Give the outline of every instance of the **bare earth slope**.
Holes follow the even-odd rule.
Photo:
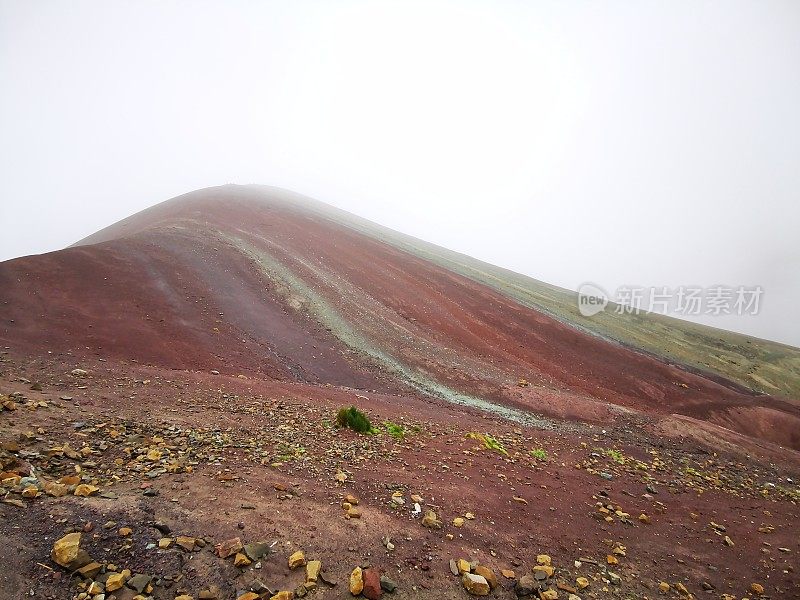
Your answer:
[[[521,419],[514,409],[548,415],[592,418],[599,402],[654,413],[677,413],[715,422],[732,430],[800,449],[800,408],[792,400],[760,395],[719,375],[686,368],[583,331],[486,285],[341,223],[312,203],[277,190],[225,185],[188,194],[135,215],[63,251],[3,263],[0,267],[1,338],[14,346],[129,358],[168,367],[259,373],[272,378],[395,391],[403,388],[497,410]],[[518,387],[520,378],[531,385]]]
[[[490,568],[495,598],[798,598],[800,462],[799,350],[652,316],[579,321],[571,293],[421,242],[288,192],[257,186],[223,186],[187,194],[132,216],[62,251],[0,263],[0,591],[0,597],[86,600],[269,599],[273,597],[350,598],[349,577],[356,566],[396,582],[392,598],[468,598],[462,579],[451,573],[450,559],[464,558],[476,574]],[[73,532],[96,565],[80,575],[51,556],[54,541]],[[355,404],[369,415],[375,430],[366,436],[334,426],[336,411]],[[308,584],[305,568],[289,569],[289,555],[298,550],[321,562],[325,578]],[[381,588],[367,585],[361,597],[377,598]]]

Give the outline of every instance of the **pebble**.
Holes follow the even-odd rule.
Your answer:
[[[289,557],[288,561],[288,565],[290,569],[294,569],[298,567],[302,566],[306,564],[306,559],[303,551],[296,551]]]
[[[359,567],[356,567],[351,573],[349,580],[349,587],[350,593],[354,596],[360,595],[364,588],[363,570]]]

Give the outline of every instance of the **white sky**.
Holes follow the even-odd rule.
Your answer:
[[[707,317],[704,322],[800,346],[800,321],[794,310],[800,295],[800,3],[795,1],[545,2],[415,2],[293,1],[283,2],[38,2],[0,0],[0,259],[58,249],[147,206],[197,188],[230,182],[272,184],[304,193],[396,229],[567,288],[592,280],[612,292],[618,285],[763,285],[762,312],[756,317]]]

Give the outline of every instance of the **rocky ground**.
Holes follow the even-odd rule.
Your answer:
[[[744,447],[688,423],[622,411],[602,422],[557,422],[547,430],[524,427],[478,411],[421,398],[198,372],[163,370],[138,364],[51,356],[33,359],[5,350],[0,365],[0,468],[3,500],[0,504],[0,589],[2,598],[185,599],[328,598],[466,598],[473,594],[502,598],[777,598],[800,598],[798,515],[800,460],[795,452],[762,445]],[[377,432],[366,435],[335,427],[336,410],[354,404],[367,413]]]

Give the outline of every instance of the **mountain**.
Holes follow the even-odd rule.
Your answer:
[[[796,510],[800,497],[799,350],[658,316],[601,313],[590,319],[579,316],[575,294],[403,235],[296,194],[260,186],[223,186],[189,193],[127,218],[64,250],[0,263],[0,597],[66,599],[88,596],[164,600],[190,598],[267,600],[294,597],[463,599],[477,593],[500,599],[531,598],[666,597],[692,598],[715,590],[725,597],[800,598]]]
[[[229,374],[249,374],[271,379],[440,398],[489,410],[521,422],[562,418],[601,421],[609,410],[656,415],[682,415],[790,448],[800,449],[800,349],[655,315],[620,315],[607,311],[588,319],[578,315],[576,294],[412,238],[296,194],[270,187],[229,185],[191,192],[138,213],[60,251],[0,263],[0,343],[31,355],[44,351],[131,361],[184,370],[215,370]]]

